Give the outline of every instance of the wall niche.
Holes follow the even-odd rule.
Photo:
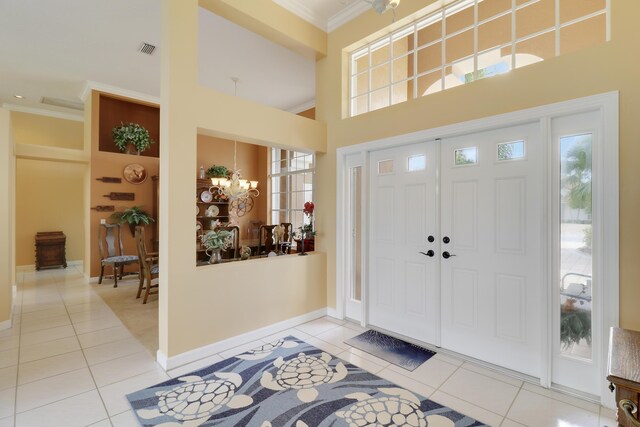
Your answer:
[[[150,104],[136,103],[103,94],[100,94],[99,105],[100,116],[99,117],[99,151],[108,152],[120,153],[124,154],[114,145],[112,135],[112,129],[122,123],[136,123],[142,126],[148,130],[152,140],[156,142],[147,150],[140,155],[142,156],[159,158],[160,131],[159,130],[160,112],[159,107]]]

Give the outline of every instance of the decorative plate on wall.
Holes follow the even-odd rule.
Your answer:
[[[147,177],[147,173],[145,169],[142,165],[138,164],[130,164],[125,167],[123,171],[123,175],[126,181],[133,184],[141,184],[146,181]]]
[[[207,203],[212,202],[213,198],[213,197],[212,193],[207,190],[205,190],[201,192],[200,197],[201,201],[205,203]]]

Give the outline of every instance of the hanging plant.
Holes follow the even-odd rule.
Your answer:
[[[114,143],[121,152],[134,151],[139,154],[147,150],[155,141],[152,140],[148,131],[141,125],[134,123],[121,123],[121,125],[113,128],[112,131],[112,135]],[[136,150],[130,150],[130,147],[134,147]]]
[[[563,309],[561,313],[561,342],[565,349],[569,347],[573,344],[579,344],[584,339],[590,346],[591,342],[591,314],[589,311],[576,309],[565,310]]]

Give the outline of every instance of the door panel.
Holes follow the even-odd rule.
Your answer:
[[[420,254],[431,249],[438,253],[438,242],[428,243],[427,237],[436,233],[437,206],[436,189],[436,169],[439,161],[436,146],[434,142],[414,144],[397,148],[372,152],[370,156],[370,268],[368,308],[369,324],[429,343],[437,344],[439,312],[438,258]]]
[[[543,150],[539,141],[539,124],[531,124],[442,140],[441,149],[441,234],[451,238],[450,244],[442,244],[442,250],[453,254],[449,259],[441,258],[442,326],[442,346],[473,357],[537,377],[540,375],[540,314],[541,290],[543,285],[541,248],[543,196],[541,173],[543,164]],[[512,158],[499,147],[513,141],[524,141],[527,156],[520,160],[500,161],[499,158]]]

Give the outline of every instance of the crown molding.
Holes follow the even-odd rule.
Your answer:
[[[61,119],[83,122],[84,120],[84,113],[75,114],[77,113],[70,113],[47,109],[34,107],[24,106],[13,104],[3,103],[2,108],[12,111],[31,114],[51,117]]]
[[[294,114],[298,114],[304,111],[306,111],[310,109],[315,107],[316,103],[315,104],[315,99],[314,99],[305,103],[298,105],[287,110],[289,112]]]
[[[323,19],[319,18],[316,14],[301,1],[297,0],[272,0],[277,4],[293,13],[308,22],[322,30],[327,32],[327,22]]]
[[[108,93],[145,102],[160,105],[160,98],[147,94],[101,83],[93,81],[87,81],[80,97],[85,103],[92,90]]]
[[[332,16],[328,20],[327,27],[327,31],[331,32],[353,19],[367,11],[371,9],[371,4],[365,1],[361,0],[356,0],[347,6],[339,12]]]

